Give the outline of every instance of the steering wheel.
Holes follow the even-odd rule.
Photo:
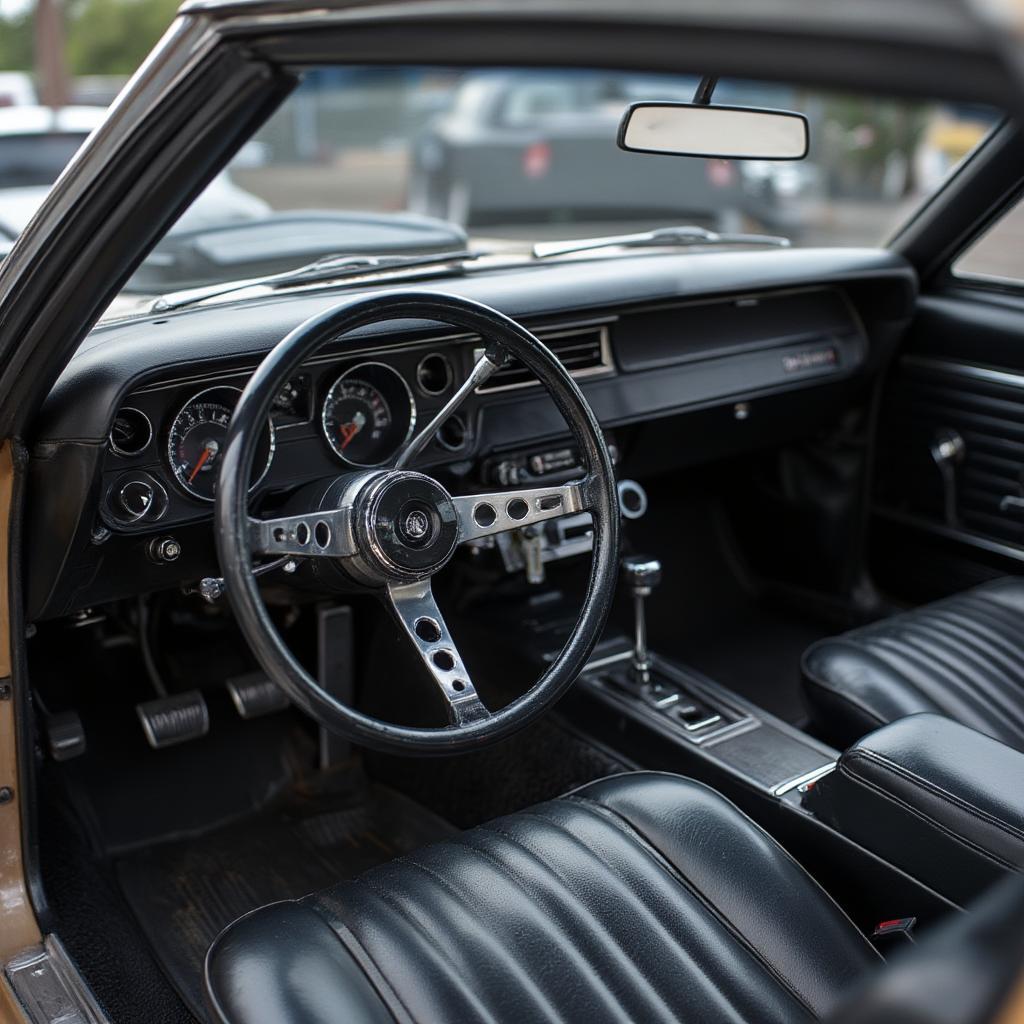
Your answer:
[[[394,292],[346,302],[299,325],[268,354],[251,378],[235,407],[221,458],[215,512],[217,547],[226,590],[240,626],[260,665],[297,706],[329,730],[364,746],[399,753],[453,753],[471,750],[500,739],[534,720],[563,695],[580,673],[602,631],[613,596],[617,567],[619,510],[611,458],[598,421],[574,380],[547,348],[521,325],[491,308],[463,298],[437,293]],[[249,516],[248,497],[251,466],[274,399],[288,380],[321,346],[365,325],[397,320],[430,320],[479,335],[487,347],[470,375],[437,416],[407,444],[391,468],[346,472],[327,488],[318,508],[265,521]],[[504,708],[490,713],[478,695],[432,594],[431,579],[450,559],[459,544],[584,510],[592,513],[594,541],[589,584],[576,626],[560,653],[531,688]],[[333,561],[348,580],[377,592],[391,610],[444,699],[449,719],[446,727],[425,728],[396,725],[363,714],[337,700],[306,671],[280,637],[264,605],[253,571],[253,554]],[[547,389],[574,436],[586,471],[583,478],[559,485],[453,497],[435,479],[406,467],[424,450],[444,420],[511,356],[521,361]]]

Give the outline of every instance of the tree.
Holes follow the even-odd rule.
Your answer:
[[[73,74],[130,74],[135,70],[172,21],[180,0],[71,0],[68,11],[68,61]]]
[[[32,71],[34,56],[33,28],[31,11],[12,17],[0,17],[0,70],[25,71]]]

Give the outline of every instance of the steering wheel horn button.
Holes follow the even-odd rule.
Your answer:
[[[450,558],[458,541],[459,525],[453,499],[440,484],[423,474],[399,470],[388,474],[366,489],[357,501],[358,508],[357,523],[369,557],[379,572],[387,579],[400,582],[423,578],[439,570]]]

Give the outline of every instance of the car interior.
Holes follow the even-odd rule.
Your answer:
[[[12,626],[22,637],[0,698],[16,705],[20,782],[0,796],[20,808],[20,850],[41,939],[5,961],[5,982],[29,1020],[174,1024],[325,1024],[346,1021],[1013,1021],[1024,1000],[1024,345],[1024,269],[1017,203],[1024,190],[1024,144],[1005,96],[974,145],[878,245],[792,244],[749,216],[737,229],[638,226],[632,214],[592,229],[593,203],[574,232],[554,213],[541,234],[487,248],[501,229],[410,214],[317,214],[305,225],[278,209],[264,224],[153,235],[130,280],[58,373],[8,460],[17,467],[11,532]],[[715,102],[715,78],[696,66],[694,100],[632,92],[608,130],[607,150],[689,181],[692,159],[798,161],[820,144],[813,107],[768,111]],[[255,134],[280,97],[240,128],[236,148]],[[310,67],[295,56],[281,65],[297,81]]]

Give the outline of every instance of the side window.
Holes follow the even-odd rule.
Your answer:
[[[954,275],[960,278],[1014,283],[1024,285],[1024,200],[1020,202],[992,226],[959,257],[953,267]]]

